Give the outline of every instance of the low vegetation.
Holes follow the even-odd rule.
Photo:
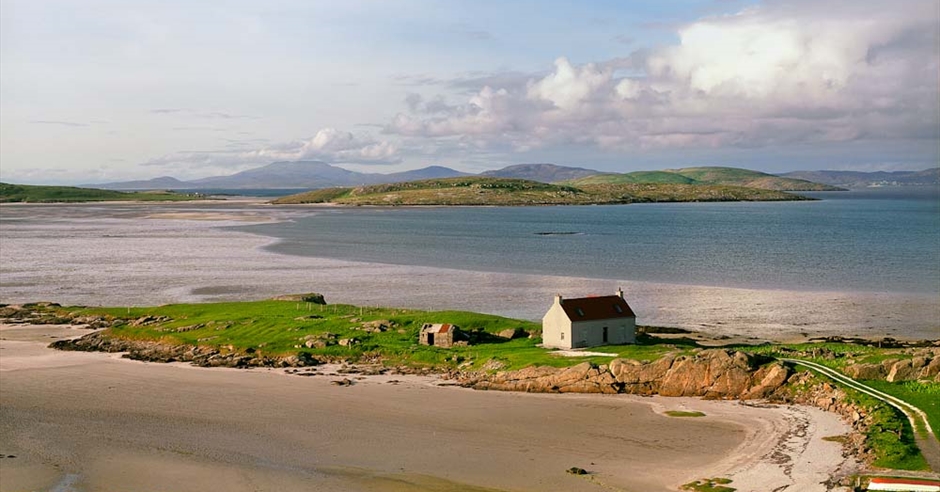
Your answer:
[[[681,487],[681,490],[693,492],[733,492],[737,489],[728,486],[733,480],[726,478],[712,478],[710,479],[703,479],[685,484]]]
[[[201,199],[205,199],[205,195],[197,194],[184,194],[167,191],[125,192],[99,189],[62,186],[41,186],[0,183],[0,203],[65,203],[115,201],[183,201]]]
[[[745,169],[725,167],[697,167],[659,171],[643,171],[620,174],[600,174],[569,181],[564,183],[572,186],[631,183],[640,184],[682,184],[736,186],[768,190],[787,191],[839,191],[841,188],[799,179],[787,178]]]
[[[707,415],[703,412],[697,411],[678,411],[672,410],[674,411],[666,411],[665,413],[667,416],[684,418],[689,417],[703,417]]]
[[[413,205],[504,205],[574,205],[712,201],[776,201],[807,200],[808,198],[783,192],[733,186],[697,185],[666,183],[639,184],[635,183],[592,183],[576,186],[543,183],[519,179],[476,177],[461,177],[349,188],[331,188],[307,192],[280,198],[271,203],[278,204],[332,203],[350,205],[394,206]]]

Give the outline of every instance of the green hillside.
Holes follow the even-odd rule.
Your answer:
[[[721,167],[697,167],[672,170],[658,171],[643,171],[621,174],[600,174],[569,181],[563,184],[574,186],[605,184],[636,183],[649,184],[685,184],[708,185],[739,186],[766,190],[789,191],[837,191],[841,188],[799,179],[785,178],[760,172],[737,168]]]
[[[696,184],[695,180],[676,173],[663,171],[638,171],[629,173],[621,174],[610,173],[593,175],[570,181],[563,183],[574,186],[604,184],[640,183],[645,184]]]
[[[349,188],[334,188],[312,191],[280,198],[271,203],[280,204],[332,203],[350,205],[399,206],[428,205],[569,205],[616,204],[654,202],[730,201],[764,201],[805,200],[805,197],[776,191],[730,186],[677,184],[618,183],[587,184],[578,186],[556,185],[518,179],[471,177],[461,177]]]
[[[785,178],[756,171],[738,168],[724,167],[694,167],[666,171],[675,173],[692,179],[699,183],[708,184],[715,184],[732,185],[783,191],[839,191],[842,189],[832,186],[799,179]]]
[[[154,191],[150,192],[123,192],[99,189],[59,186],[41,186],[0,183],[0,203],[10,203],[14,202],[31,203],[93,202],[98,201],[181,201],[205,198],[204,195]]]

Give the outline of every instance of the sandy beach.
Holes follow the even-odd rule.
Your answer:
[[[0,302],[15,303],[43,300],[80,305],[156,305],[168,303],[263,299],[285,294],[314,291],[325,294],[328,302],[424,309],[460,309],[534,320],[540,320],[555,293],[572,296],[613,292],[623,286],[643,325],[681,327],[717,335],[762,339],[794,339],[809,335],[891,336],[899,338],[937,338],[940,301],[931,295],[866,292],[832,292],[747,289],[510,273],[481,272],[282,255],[263,249],[277,240],[225,228],[260,221],[289,221],[298,216],[318,213],[315,207],[289,208],[272,207],[253,201],[219,201],[196,204],[76,205],[2,206],[3,233],[0,237]]]
[[[408,490],[621,490],[666,491],[697,478],[731,476],[739,491],[762,490],[822,491],[829,474],[855,466],[842,460],[840,446],[821,438],[848,432],[835,415],[804,407],[770,407],[681,398],[580,395],[540,395],[476,391],[444,386],[433,377],[366,377],[345,388],[331,383],[339,376],[300,377],[277,370],[202,369],[176,364],[154,364],[129,361],[112,354],[57,352],[45,347],[52,339],[80,335],[84,330],[59,327],[4,326],[0,328],[0,455],[0,488],[6,491],[35,490],[337,490],[387,491]],[[663,415],[665,410],[698,410],[707,417],[679,419]],[[574,465],[592,472],[581,477],[564,473]]]

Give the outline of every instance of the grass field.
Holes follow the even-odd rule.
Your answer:
[[[185,201],[206,198],[202,195],[159,191],[149,192],[124,192],[109,190],[61,186],[41,186],[0,183],[0,203],[68,203],[106,201]]]

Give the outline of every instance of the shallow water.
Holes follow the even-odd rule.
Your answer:
[[[433,243],[427,257],[419,254],[426,246],[396,227],[419,227],[417,217],[506,214],[522,217],[591,213],[603,207],[504,209],[337,209],[328,207],[273,207],[262,204],[224,202],[193,204],[134,204],[26,205],[0,207],[0,303],[50,300],[66,304],[107,305],[150,305],[179,302],[261,299],[283,294],[314,291],[324,293],[330,302],[432,309],[463,309],[540,320],[556,292],[569,297],[610,293],[623,286],[640,324],[683,327],[721,334],[783,339],[800,333],[940,338],[940,301],[930,277],[939,282],[928,263],[940,248],[931,249],[931,229],[922,243],[911,247],[927,256],[922,269],[907,268],[883,282],[872,272],[867,283],[854,279],[849,288],[827,276],[790,287],[759,288],[708,284],[707,279],[669,279],[611,268],[578,273],[570,273],[571,265],[547,262],[535,273],[526,273],[534,265],[508,260],[519,256],[516,247],[480,246],[489,249],[468,256],[458,249],[448,257]],[[257,233],[259,229],[299,227],[310,235],[307,224],[319,224],[313,244],[324,256],[330,256],[319,245],[335,240],[334,256],[356,259],[363,249],[390,250],[382,262],[280,254],[286,242]],[[714,216],[719,210],[729,214],[738,205],[746,212],[775,206],[812,207],[830,202],[790,204],[689,204],[680,206],[637,205],[607,208],[614,214],[657,214],[676,207],[696,216]],[[520,234],[507,242],[566,241],[588,236],[589,223],[536,222],[526,225],[530,232],[567,232],[561,229],[583,228],[584,236]],[[353,241],[359,219],[388,222],[387,236],[366,234],[362,244]],[[410,254],[452,267],[395,264],[390,258]],[[597,255],[568,248],[568,255],[593,258],[587,268],[605,265]],[[798,281],[801,276],[765,266],[766,275]],[[496,268],[465,269],[467,258],[490,261]],[[170,217],[182,213],[191,219],[203,212],[213,220],[179,220]],[[261,217],[282,221],[245,227],[246,222]],[[929,214],[930,203],[909,205]],[[705,254],[692,263],[719,261]],[[724,261],[734,267],[738,260],[726,253]],[[872,271],[887,268],[879,262]],[[546,248],[549,256],[560,251]],[[739,279],[725,282],[749,284]]]
[[[929,293],[940,295],[940,194],[936,188],[915,188],[902,193],[894,190],[815,194],[827,198],[818,202],[641,204],[624,206],[529,207],[349,208],[321,210],[289,222],[243,227],[244,231],[280,238],[269,250],[287,254],[395,264],[427,266],[482,271],[556,275],[724,287]]]

